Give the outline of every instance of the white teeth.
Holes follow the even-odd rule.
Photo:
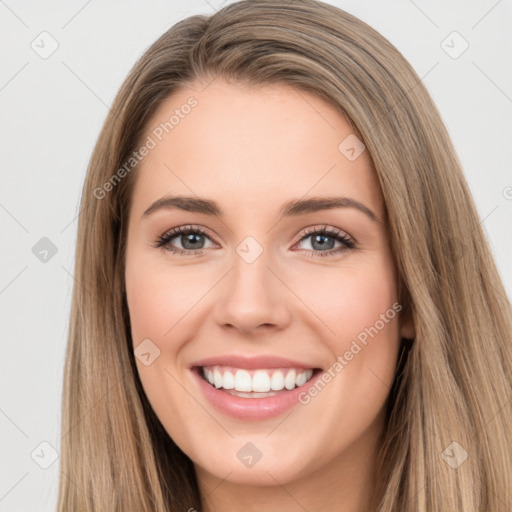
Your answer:
[[[273,373],[271,380],[271,389],[275,391],[283,390],[284,386],[284,377],[282,372],[281,371],[277,371]]]
[[[268,396],[268,392],[274,391],[291,390],[306,383],[312,376],[313,370],[292,369],[286,370],[257,370],[250,372],[247,370],[239,369],[231,371],[222,367],[215,366],[207,368],[203,367],[203,374],[205,378],[210,384],[218,389],[232,390],[237,392],[248,393],[254,392],[266,394],[262,396]]]
[[[296,385],[299,386],[303,385],[306,382],[307,378],[305,373],[298,373],[296,377]]]
[[[290,390],[295,388],[296,380],[296,374],[295,370],[291,369],[287,374],[284,380],[284,382],[286,389]]]
[[[229,371],[226,371],[223,376],[223,382],[222,387],[227,390],[230,390],[235,388],[235,379],[233,373]]]
[[[252,392],[252,380],[250,374],[245,370],[237,370],[235,377],[235,390],[239,391],[248,392]]]
[[[252,391],[261,392],[267,392],[271,390],[270,382],[270,378],[267,372],[258,369],[255,373],[252,379]]]
[[[223,377],[222,375],[217,368],[215,368],[213,374],[214,372],[214,384],[216,388],[220,388],[223,387]]]

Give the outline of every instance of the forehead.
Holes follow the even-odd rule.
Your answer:
[[[368,205],[380,216],[384,209],[379,185],[372,167],[371,158],[349,124],[332,105],[319,97],[285,84],[250,86],[228,83],[218,79],[207,86],[196,83],[178,90],[163,102],[147,124],[142,140],[152,147],[139,165],[134,191],[134,207],[140,209],[166,193],[190,195],[213,198],[224,205],[227,212],[232,204],[240,213],[240,207],[278,209],[284,200],[312,195],[339,195],[350,196]]]

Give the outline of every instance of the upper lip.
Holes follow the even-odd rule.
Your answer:
[[[298,368],[311,369],[320,367],[308,363],[304,363],[299,361],[277,356],[269,355],[248,356],[232,354],[217,356],[206,358],[193,362],[189,368],[197,367],[212,366],[229,366],[237,368],[254,369],[287,368]]]

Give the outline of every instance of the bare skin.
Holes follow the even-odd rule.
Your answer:
[[[367,150],[351,161],[339,144],[354,132],[333,107],[320,98],[281,84],[250,88],[218,79],[205,88],[201,82],[180,90],[164,101],[147,126],[147,136],[193,96],[198,103],[146,156],[137,172],[130,215],[126,259],[126,283],[134,347],[149,338],[161,353],[148,367],[137,360],[139,374],[148,399],[170,436],[194,462],[205,511],[356,512],[376,510],[369,497],[375,482],[375,461],[384,420],[384,407],[394,375],[401,337],[414,337],[414,325],[402,321],[393,306],[398,303],[397,274],[389,242],[382,194]],[[205,397],[189,367],[195,360],[227,354],[273,355],[306,362],[334,375],[323,389],[305,403],[296,403],[291,410],[269,419],[248,421],[219,412]],[[307,212],[278,219],[279,209],[290,199],[348,197],[372,211],[376,219],[352,205]],[[216,201],[224,211],[223,216],[166,208],[142,215],[155,201],[167,195],[200,197]],[[201,227],[193,250],[187,244],[189,238],[178,233],[164,247],[154,247],[158,237],[179,226]],[[262,457],[252,468],[242,464],[236,453],[249,442],[256,446]],[[236,250],[247,237],[252,237],[250,252],[259,246],[263,252],[249,264]],[[345,356],[363,331],[372,326],[379,327],[356,354]],[[343,357],[342,370],[332,370],[338,356]],[[321,237],[310,230],[330,230]]]

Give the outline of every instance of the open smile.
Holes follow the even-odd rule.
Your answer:
[[[240,368],[235,366],[211,364],[202,366],[193,366],[191,370],[203,394],[213,406],[223,413],[235,418],[249,420],[261,420],[281,414],[299,403],[298,396],[306,388],[312,385],[322,372],[320,368],[288,367],[264,368]]]

